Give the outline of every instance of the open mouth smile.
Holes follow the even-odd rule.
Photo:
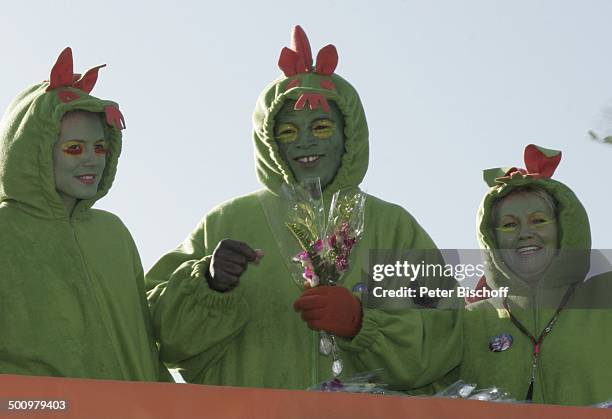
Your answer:
[[[307,168],[315,166],[323,155],[306,155],[308,156],[303,156],[295,158],[294,161],[298,162],[301,166]]]
[[[86,185],[91,185],[95,183],[96,181],[97,175],[93,174],[85,174],[76,176],[75,177],[78,181]]]
[[[532,255],[535,254],[541,250],[542,250],[542,246],[533,245],[529,245],[531,246],[523,246],[516,249],[516,253],[521,257],[527,257]]]

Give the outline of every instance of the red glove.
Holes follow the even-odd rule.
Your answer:
[[[360,301],[352,295],[350,291],[341,286],[318,286],[314,288],[308,289],[295,301],[293,306],[296,311],[301,312],[302,319],[307,322],[309,327],[314,330],[323,330],[338,336],[352,338],[360,331],[362,323],[362,311]]]

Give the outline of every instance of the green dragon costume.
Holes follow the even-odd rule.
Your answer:
[[[0,373],[106,379],[157,381],[170,376],[161,364],[153,338],[144,287],[143,271],[136,247],[127,229],[115,215],[90,207],[108,192],[114,179],[121,147],[123,119],[116,103],[95,98],[89,94],[95,84],[99,67],[90,70],[81,77],[73,73],[72,51],[67,47],[61,54],[51,72],[50,81],[32,86],[18,95],[6,111],[0,126],[0,238],[0,330]],[[106,116],[105,137],[109,146],[105,168],[95,198],[79,201],[70,215],[55,188],[52,151],[59,134],[62,117],[73,109],[93,112]]]
[[[485,172],[485,178],[492,187],[482,202],[479,212],[478,234],[481,245],[488,257],[486,261],[486,286],[495,289],[509,287],[509,296],[505,304],[501,297],[469,304],[464,319],[464,355],[459,371],[460,378],[484,388],[498,386],[517,400],[532,400],[538,403],[589,405],[612,398],[612,369],[609,364],[611,359],[612,336],[608,334],[612,321],[610,297],[612,288],[612,274],[608,272],[585,280],[589,269],[591,238],[587,213],[574,193],[565,185],[550,178],[560,160],[560,153],[530,145],[525,150],[526,169],[492,169]],[[556,200],[559,252],[535,286],[530,286],[510,270],[502,258],[494,235],[492,209],[495,203],[517,189],[526,187],[544,191]]]
[[[253,117],[257,175],[265,189],[223,203],[206,215],[197,227],[181,245],[161,258],[146,275],[155,331],[164,361],[179,366],[188,383],[303,389],[329,378],[331,358],[319,354],[319,334],[309,329],[291,306],[302,292],[291,277],[290,261],[272,226],[286,218],[284,202],[280,197],[281,185],[297,183],[294,175],[281,156],[274,136],[275,116],[287,100],[295,100],[295,110],[304,107],[329,109],[330,101],[337,106],[344,118],[344,152],[339,170],[322,192],[327,206],[331,197],[340,188],[358,187],[368,168],[368,130],[364,111],[357,92],[350,84],[334,72],[337,62],[336,50],[331,44],[319,51],[314,68],[309,44],[301,28],[295,27],[292,49],[284,48],[278,64],[286,75],[267,86],[258,99]],[[452,332],[458,325],[455,312],[442,310],[411,310],[412,315],[369,308],[365,304],[361,329],[353,339],[338,339],[345,365],[344,375],[384,368],[382,379],[394,389],[414,389],[427,386],[446,373],[458,362],[459,333]],[[368,195],[365,204],[365,233],[351,256],[351,268],[344,276],[343,285],[351,291],[363,285],[362,272],[370,271],[367,264],[369,249],[435,249],[434,243],[412,216],[401,207]],[[239,287],[224,293],[211,290],[205,278],[215,245],[225,238],[235,239],[264,250],[265,256],[259,264],[249,266],[242,276]],[[441,336],[450,337],[434,351],[423,351]]]

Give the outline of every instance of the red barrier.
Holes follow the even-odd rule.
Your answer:
[[[0,375],[0,418],[22,418],[26,417],[47,418],[161,418],[165,419],[212,418],[308,418],[362,419],[385,418],[468,418],[472,419],[531,418],[612,418],[612,412],[605,409],[536,405],[498,403],[434,398],[381,396],[364,394],[330,393],[250,388],[224,387],[181,384],[128,382],[6,375]],[[8,401],[31,401],[66,401],[67,410],[52,410],[48,408],[35,410],[8,410]],[[18,406],[27,406],[22,402]]]

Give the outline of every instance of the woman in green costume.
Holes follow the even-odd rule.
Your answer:
[[[342,188],[359,186],[368,168],[368,130],[364,111],[357,93],[350,84],[334,72],[338,58],[335,47],[328,45],[319,51],[314,67],[309,42],[299,26],[294,29],[292,48],[283,48],[278,62],[284,76],[268,85],[259,97],[253,116],[257,175],[265,189],[223,203],[205,216],[197,227],[181,245],[161,258],[146,275],[155,331],[164,361],[179,366],[188,382],[206,384],[303,389],[330,378],[331,358],[319,353],[318,329],[336,334],[344,363],[344,376],[370,370],[383,369],[382,380],[395,389],[405,390],[425,387],[450,370],[459,358],[456,311],[434,310],[387,311],[362,304],[358,291],[363,289],[370,249],[423,249],[421,257],[433,263],[442,261],[431,239],[410,214],[401,207],[368,195],[365,204],[365,227],[363,236],[351,255],[351,269],[344,275],[342,287],[319,286],[302,294],[291,277],[290,260],[273,226],[286,220],[285,204],[280,196],[282,185],[295,185],[308,178],[320,177],[326,207],[335,192]],[[442,336],[446,345],[439,345],[435,351],[424,351]]]
[[[68,47],[60,55],[51,72],[50,80],[24,90],[11,103],[0,124],[0,288],[0,373],[106,379],[155,381],[170,377],[161,363],[153,338],[144,287],[144,276],[137,249],[127,229],[116,215],[90,207],[108,192],[114,179],[121,147],[123,119],[116,103],[96,98],[89,94],[95,84],[99,66],[81,75],[73,74],[72,53]]]
[[[485,172],[485,178],[492,187],[480,206],[478,231],[479,239],[486,256],[486,287],[494,289],[509,288],[507,298],[493,298],[468,305],[464,320],[464,355],[459,370],[460,377],[483,388],[498,386],[516,399],[555,404],[590,405],[612,398],[612,336],[609,332],[612,322],[612,276],[610,272],[589,277],[591,238],[587,214],[577,197],[567,186],[551,178],[562,153],[530,145],[525,150],[526,169],[492,169]]]

